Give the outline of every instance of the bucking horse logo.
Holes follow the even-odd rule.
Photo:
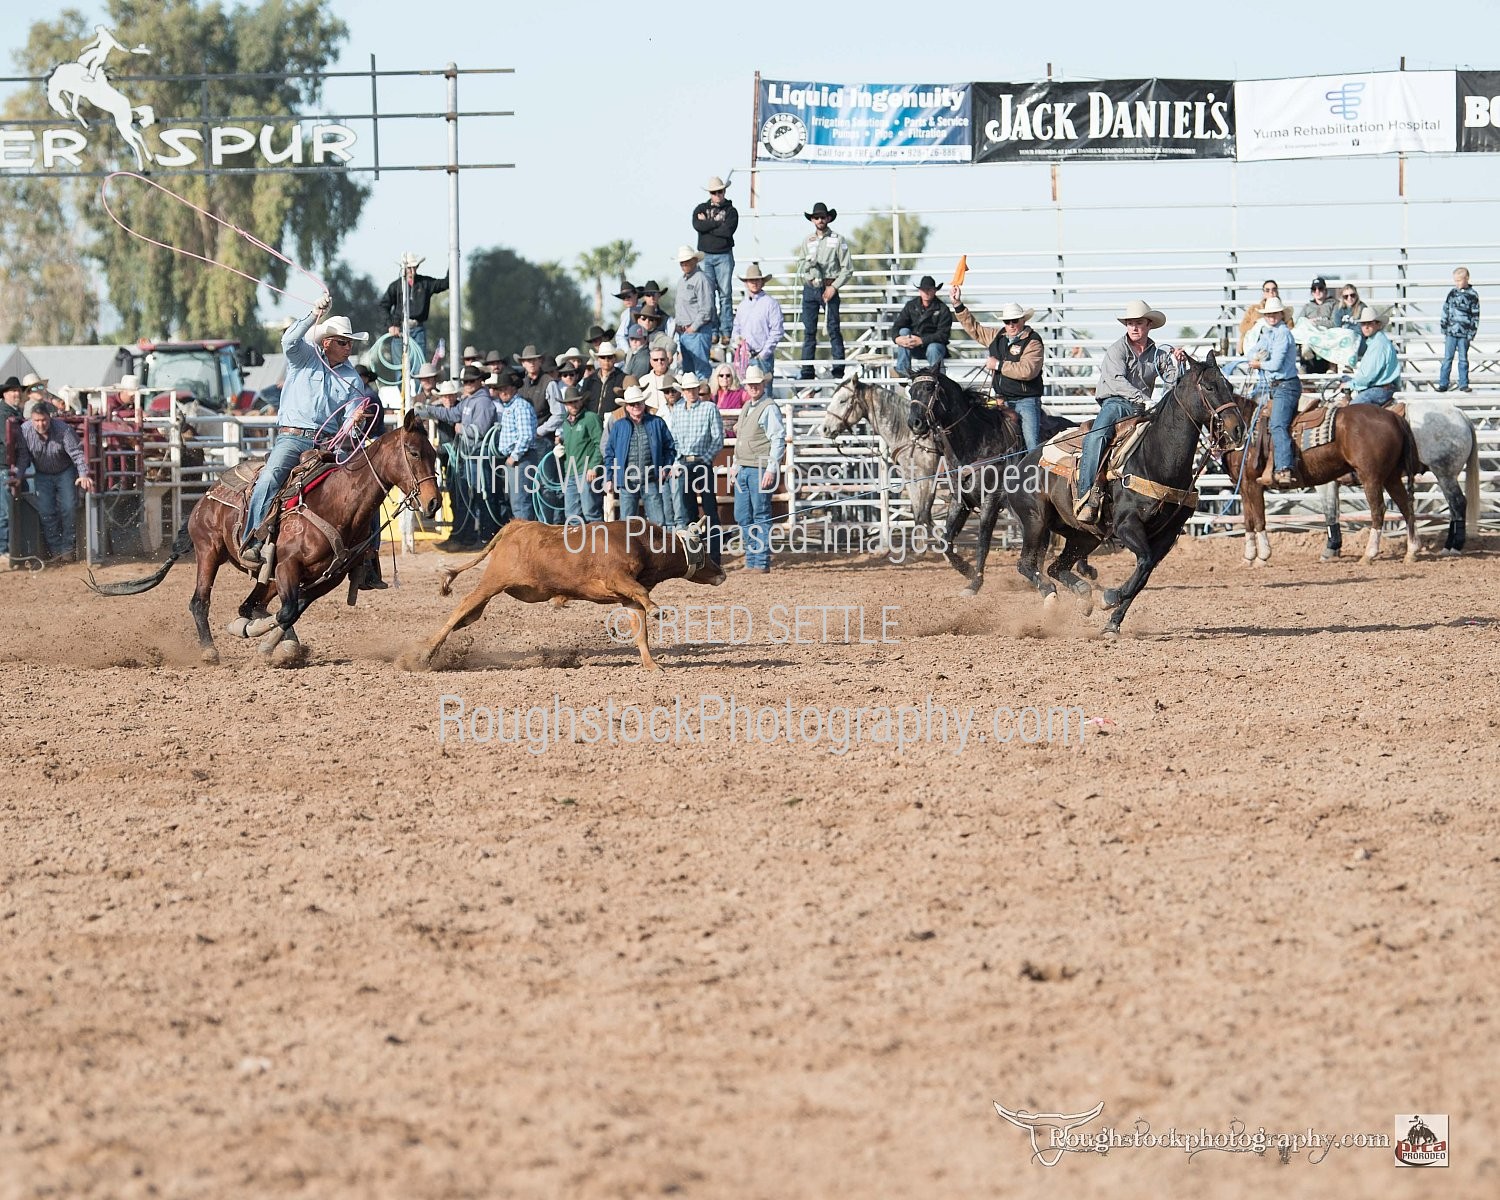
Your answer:
[[[155,113],[150,105],[134,106],[110,81],[103,68],[109,55],[114,50],[132,54],[151,53],[143,43],[127,50],[104,25],[96,25],[96,38],[84,48],[76,61],[63,63],[52,71],[46,82],[49,105],[59,116],[76,121],[85,128],[91,128],[79,111],[79,101],[85,101],[112,117],[117,128],[134,152],[138,169],[144,170],[152,157],[141,131],[155,122]]]

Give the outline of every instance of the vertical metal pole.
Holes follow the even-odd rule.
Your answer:
[[[892,271],[891,280],[892,284],[898,286],[903,274],[901,255],[902,251],[900,231],[900,219],[901,213],[897,197],[897,171],[892,167],[891,174],[892,196],[892,254],[891,263]]]
[[[456,62],[446,64],[447,92],[449,216],[449,281],[450,311],[448,349],[448,369],[450,379],[456,379],[455,367],[461,362],[461,321],[462,313],[460,263],[457,74]]]
[[[376,58],[373,52],[370,57],[371,91],[372,91],[371,108],[372,141],[373,145],[373,178],[378,181],[380,177],[379,127],[378,108],[378,78],[376,70]]]

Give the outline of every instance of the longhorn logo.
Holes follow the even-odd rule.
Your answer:
[[[1068,1151],[1066,1141],[1067,1133],[1096,1119],[1103,1111],[1106,1102],[1101,1101],[1096,1107],[1086,1113],[1072,1114],[1027,1113],[1024,1109],[1011,1111],[994,1101],[994,1106],[999,1116],[1017,1127],[1028,1131],[1033,1152],[1033,1158],[1048,1167],[1055,1166]],[[1059,1130],[1059,1134],[1047,1134],[1048,1141],[1057,1143],[1044,1146],[1038,1146],[1038,1130]]]

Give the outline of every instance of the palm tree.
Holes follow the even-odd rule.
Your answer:
[[[629,240],[616,240],[580,254],[577,260],[577,272],[583,280],[592,280],[594,287],[594,320],[602,325],[604,314],[603,278],[615,276],[623,280],[640,256]]]

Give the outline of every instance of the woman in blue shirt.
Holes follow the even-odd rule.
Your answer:
[[[1273,484],[1281,486],[1293,484],[1292,467],[1295,454],[1289,428],[1296,415],[1301,389],[1297,368],[1297,347],[1290,331],[1284,323],[1284,306],[1279,297],[1270,297],[1264,303],[1260,311],[1265,323],[1251,352],[1249,366],[1258,372],[1254,392],[1256,398],[1269,396],[1274,466]]]

